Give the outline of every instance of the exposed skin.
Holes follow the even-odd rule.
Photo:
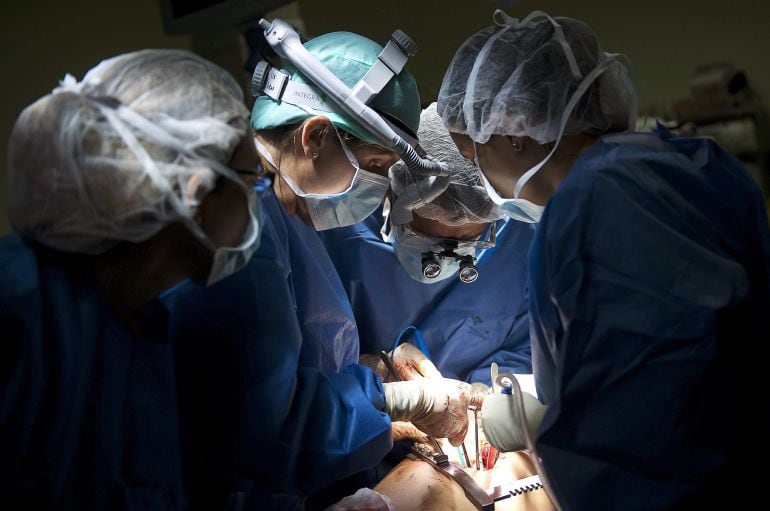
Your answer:
[[[449,133],[460,153],[469,160],[478,162],[486,177],[502,198],[513,198],[516,181],[528,170],[543,160],[551,150],[551,145],[542,145],[528,137],[518,137],[503,135],[492,135],[487,143],[481,144],[476,143],[467,135],[456,133]],[[545,205],[563,179],[580,153],[593,144],[598,137],[592,135],[580,134],[563,137],[556,152],[542,168],[528,180],[521,190],[519,197],[540,205]],[[514,151],[514,142],[521,147],[520,151]]]
[[[213,261],[213,252],[196,238],[182,222],[173,222],[147,240],[139,243],[123,243],[104,253],[93,258],[93,264],[97,277],[105,292],[107,299],[119,318],[131,324],[135,313],[144,304],[172,285],[186,278],[205,279]],[[249,221],[248,203],[245,188],[225,178],[220,178],[217,182],[215,189],[202,198],[198,218],[199,224],[215,247],[240,245]],[[251,138],[247,135],[237,147],[230,162],[230,167],[246,173],[255,166],[256,158]]]
[[[355,172],[342,147],[338,136],[330,120],[322,116],[316,116],[307,119],[295,133],[290,136],[287,144],[281,147],[269,138],[256,133],[256,136],[269,151],[280,168],[280,172],[267,161],[263,161],[263,165],[269,172],[288,175],[299,187],[305,193],[331,194],[343,192],[350,186]],[[364,170],[384,176],[388,175],[388,170],[400,157],[394,152],[374,144],[357,141],[347,145]],[[275,179],[274,190],[277,197],[289,214],[298,216],[308,225],[312,226],[304,199],[296,195],[282,179]]]
[[[424,461],[406,459],[392,470],[374,489],[390,498],[398,511],[455,509],[471,511],[475,509],[463,492],[460,486]],[[498,453],[492,469],[485,469],[483,446],[489,445],[481,427],[479,433],[482,457],[480,470],[475,469],[475,450],[474,435],[469,436],[464,442],[469,458],[470,467],[466,466],[464,456],[444,440],[442,446],[449,459],[461,467],[484,491],[499,485],[505,487],[516,481],[532,475],[536,473],[536,467],[526,451],[503,453]],[[495,510],[549,510],[553,508],[544,489],[540,489],[519,496],[495,502]],[[430,453],[430,448],[417,448]]]
[[[437,511],[442,510],[473,511],[477,508],[468,499],[459,485],[426,462],[410,459],[405,459],[374,487],[374,490],[388,497],[397,511]],[[493,470],[486,470],[464,469],[484,489],[506,484],[536,474],[533,463],[527,454],[523,452],[501,454]],[[544,489],[539,489],[524,494],[495,502],[495,510],[506,511],[547,511],[553,508]]]

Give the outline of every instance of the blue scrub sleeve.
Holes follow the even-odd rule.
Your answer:
[[[320,489],[338,480],[376,465],[387,453],[392,446],[390,420],[384,412],[384,398],[381,381],[370,369],[357,365],[350,365],[338,373],[324,374],[309,368],[300,368],[297,388],[289,415],[279,445],[271,451],[278,461],[282,459],[274,476],[278,481],[296,481],[293,486],[309,491]]]
[[[371,370],[357,365],[348,366],[338,373],[325,373],[313,367],[302,367],[299,361],[302,337],[287,281],[277,262],[256,257],[245,270],[210,287],[203,288],[190,284],[167,298],[172,315],[172,333],[178,348],[179,391],[182,396],[183,429],[188,431],[188,445],[194,470],[207,475],[213,473],[237,475],[254,480],[256,492],[310,494],[338,480],[375,465],[391,448],[390,420],[383,411],[384,397],[380,380]]]

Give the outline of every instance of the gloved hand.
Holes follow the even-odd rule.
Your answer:
[[[473,388],[483,394],[487,394],[491,391],[489,386],[482,382],[472,382],[471,384],[472,388]]]
[[[434,379],[443,377],[436,367],[415,345],[408,343],[402,343],[390,354],[392,355],[393,365],[401,380],[410,380],[421,377]],[[384,381],[390,381],[387,368],[378,355],[368,354],[361,354],[359,357],[359,364],[364,365],[374,370],[380,377]]]
[[[417,380],[388,383],[383,384],[385,395],[385,410],[393,421],[410,421],[418,428],[429,435],[439,438],[448,438],[452,446],[460,446],[467,432],[468,426],[467,409],[469,405],[479,407],[483,404],[484,396],[470,387],[467,383],[449,379],[435,379],[421,378]]]
[[[497,393],[487,395],[482,406],[482,428],[489,442],[498,449],[506,452],[523,450],[527,449],[526,439],[520,425],[521,421],[517,415],[517,409],[514,404],[514,395],[510,394]],[[522,392],[524,407],[524,419],[531,438],[534,442],[547,407],[529,393]]]
[[[393,421],[391,426],[393,441],[406,440],[410,440],[421,443],[427,443],[427,435],[421,431],[410,422]]]
[[[433,379],[442,379],[441,373],[419,348],[410,343],[401,343],[392,353],[393,365],[401,380],[411,380],[422,377]],[[383,369],[387,372],[383,362],[379,361]]]

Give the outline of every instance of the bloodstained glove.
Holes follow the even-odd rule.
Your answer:
[[[468,383],[449,379],[435,379],[421,378],[416,380],[388,383],[383,384],[385,395],[385,411],[394,421],[410,421],[423,432],[437,438],[448,438],[452,446],[459,446],[464,439],[468,428],[468,405],[480,408],[483,403],[484,395],[471,387]]]

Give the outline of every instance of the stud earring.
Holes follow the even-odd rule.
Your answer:
[[[319,157],[319,156],[318,152],[314,151],[312,153],[312,159],[315,160]]]
[[[512,142],[512,146],[514,151],[517,152],[521,152],[523,148],[521,143],[517,142]]]

